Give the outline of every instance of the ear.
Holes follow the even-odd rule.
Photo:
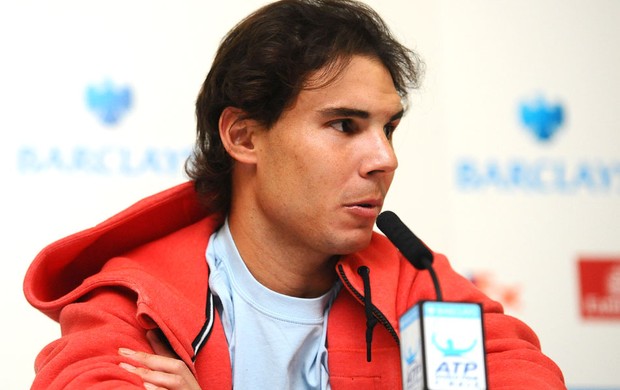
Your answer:
[[[245,118],[245,111],[234,107],[226,107],[221,113],[219,121],[219,132],[223,145],[228,153],[235,160],[244,163],[252,163],[256,162],[254,145],[252,141],[253,134],[256,129],[256,125],[254,121]]]

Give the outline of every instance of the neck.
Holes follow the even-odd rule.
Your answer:
[[[277,232],[270,228],[257,223],[251,218],[244,218],[242,213],[237,213],[232,209],[228,219],[231,233],[241,257],[249,270],[257,281],[271,290],[285,295],[303,298],[311,298],[321,296],[331,289],[337,278],[335,271],[335,265],[339,256],[327,255],[309,251],[300,246],[280,239]]]

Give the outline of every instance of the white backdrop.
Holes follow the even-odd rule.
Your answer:
[[[398,37],[421,54],[428,67],[422,88],[412,95],[412,107],[394,138],[401,163],[386,208],[392,209],[435,250],[446,253],[457,270],[472,277],[489,294],[505,303],[507,310],[530,324],[541,338],[543,350],[562,367],[570,388],[620,388],[616,370],[620,345],[619,279],[600,279],[600,285],[608,284],[606,318],[583,318],[580,307],[579,258],[606,258],[620,265],[620,137],[616,103],[620,100],[620,25],[620,4],[616,1],[488,1],[376,0],[368,2],[384,16]],[[94,224],[147,195],[184,180],[181,164],[194,139],[194,100],[221,37],[235,22],[265,2],[253,0],[231,0],[215,6],[205,1],[38,1],[0,2],[0,171],[5,181],[1,201],[3,241],[1,247],[2,330],[1,388],[24,389],[32,382],[34,357],[45,344],[58,336],[58,325],[28,306],[20,289],[24,273],[35,254],[51,241]],[[118,117],[101,118],[92,107],[111,107],[110,102],[116,103]],[[528,130],[536,126],[558,131],[545,141]],[[522,112],[546,107],[548,115],[536,115],[524,125]],[[116,91],[116,100],[100,92],[89,107],[88,91]]]

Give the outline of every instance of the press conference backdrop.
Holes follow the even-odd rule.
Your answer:
[[[547,0],[503,1],[369,0],[388,22],[397,36],[425,59],[427,70],[422,88],[412,94],[408,113],[394,139],[401,163],[385,208],[393,210],[432,248],[448,255],[454,267],[494,298],[502,302],[508,312],[526,321],[540,336],[543,350],[562,367],[570,389],[620,389],[618,370],[620,343],[620,132],[618,105],[620,98],[620,2]],[[43,246],[69,233],[91,226],[145,196],[185,180],[181,168],[194,140],[194,100],[220,39],[235,22],[265,2],[255,0],[203,1],[40,1],[0,2],[0,169],[2,173],[2,232],[0,285],[2,290],[2,388],[27,389],[33,378],[33,361],[40,348],[60,334],[57,325],[33,309],[25,301],[20,288],[27,265]]]

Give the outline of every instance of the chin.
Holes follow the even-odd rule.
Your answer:
[[[349,237],[340,241],[336,245],[339,250],[335,252],[340,255],[345,255],[349,254],[363,250],[369,246],[371,241],[372,235],[372,229],[370,232],[363,234],[359,234],[354,237]]]

